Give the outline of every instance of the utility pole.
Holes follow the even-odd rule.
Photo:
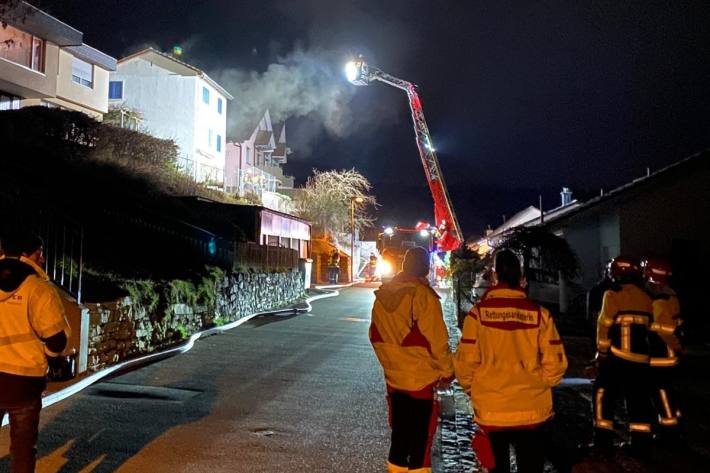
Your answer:
[[[356,275],[355,250],[355,207],[356,203],[359,204],[364,202],[364,198],[359,196],[351,198],[351,254],[350,271],[351,275],[350,282],[354,282]]]

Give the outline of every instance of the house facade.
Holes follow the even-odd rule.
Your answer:
[[[268,208],[287,213],[292,211],[291,198],[285,192],[294,188],[294,178],[285,174],[282,167],[287,161],[291,150],[287,145],[285,123],[273,125],[268,109],[249,137],[242,141],[228,143],[225,167],[225,191],[243,196],[251,195],[258,197],[262,205]]]
[[[228,92],[201,70],[160,51],[148,48],[119,60],[116,71],[111,73],[108,93],[109,106],[138,113],[141,117],[140,129],[156,137],[174,140],[179,148],[180,167],[197,181],[223,187],[226,147],[227,102],[233,98]]]
[[[669,259],[674,269],[674,284],[681,294],[681,299],[690,313],[699,310],[705,275],[710,264],[710,179],[710,153],[703,152],[684,159],[653,173],[649,172],[644,176],[583,203],[573,211],[546,221],[545,226],[554,233],[564,238],[577,255],[580,265],[579,285],[586,291],[600,278],[609,259],[622,254],[637,258],[649,256],[661,256]],[[571,299],[574,293],[560,295]]]
[[[81,112],[100,120],[108,110],[108,91],[109,73],[116,69],[116,59],[83,43],[83,33],[40,10],[23,2],[19,7],[6,18],[7,26],[0,29],[0,111],[30,106],[57,107]]]

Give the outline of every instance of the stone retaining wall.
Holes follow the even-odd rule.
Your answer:
[[[224,277],[222,281],[216,284],[214,307],[194,306],[183,304],[160,305],[150,314],[144,306],[133,302],[129,296],[109,303],[85,304],[90,313],[89,330],[88,369],[94,371],[115,363],[140,355],[152,352],[179,342],[193,333],[215,325],[234,321],[257,312],[267,311],[288,305],[304,295],[303,275],[299,272],[281,273],[240,273]]]

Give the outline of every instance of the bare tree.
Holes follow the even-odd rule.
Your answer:
[[[351,220],[351,209],[353,204],[355,210],[354,227],[359,230],[373,226],[374,218],[369,214],[368,209],[378,206],[375,197],[369,194],[372,186],[368,179],[354,169],[348,170],[341,170],[319,171],[314,169],[313,174],[308,180],[302,192],[296,197],[295,204],[298,215],[311,221],[317,232],[332,232],[337,233],[350,232]]]

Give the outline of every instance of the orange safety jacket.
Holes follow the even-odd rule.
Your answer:
[[[676,335],[676,331],[683,322],[680,316],[680,305],[677,295],[669,288],[664,288],[662,293],[652,295],[653,299],[653,320],[650,326],[650,363],[652,367],[667,367],[676,366],[679,362],[678,354],[682,348],[681,341]]]
[[[597,326],[597,348],[599,352],[604,353],[611,351],[612,355],[628,361],[640,363],[649,363],[648,331],[653,315],[653,304],[651,299],[645,291],[633,284],[624,284],[605,291]]]
[[[0,280],[0,372],[17,376],[44,377],[48,367],[46,354],[57,357],[58,353],[50,353],[41,339],[45,339],[63,331],[69,336],[70,332],[61,300],[57,291],[46,279],[44,273],[37,271],[37,266],[29,263],[26,258],[2,258],[0,262],[4,276]]]
[[[551,388],[559,383],[568,367],[563,345],[552,318],[545,308],[529,300],[522,289],[512,289],[501,283],[489,289],[465,318],[462,336],[454,358],[456,377],[463,388],[471,395],[475,422],[488,427],[506,427],[532,426],[542,423],[553,415]]]
[[[433,393],[430,388],[441,379],[447,379],[453,376],[452,356],[448,345],[448,332],[444,321],[439,297],[423,278],[410,277],[400,273],[391,281],[382,285],[375,293],[375,301],[372,311],[372,319],[369,331],[369,337],[376,355],[383,369],[386,383],[390,389],[412,392],[419,392],[426,390]]]

